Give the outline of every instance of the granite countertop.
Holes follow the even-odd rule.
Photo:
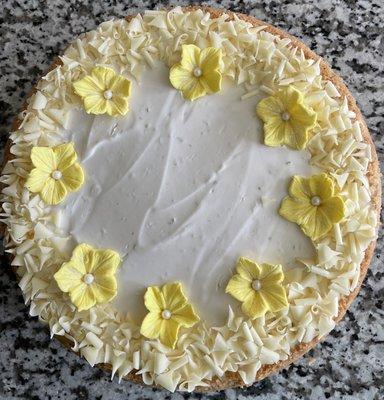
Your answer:
[[[119,384],[116,378],[112,383],[107,374],[96,368],[92,368],[84,361],[64,348],[55,340],[51,341],[47,329],[34,318],[30,318],[6,258],[2,255],[2,268],[0,277],[0,399],[103,399],[250,399],[340,399],[384,399],[384,312],[383,308],[384,286],[384,239],[381,231],[377,248],[366,280],[360,294],[342,321],[325,341],[288,369],[248,388],[204,395],[171,393],[124,382]],[[384,171],[384,17],[384,0],[298,0],[294,1],[264,0],[204,1],[205,5],[224,7],[236,11],[250,14],[282,28],[301,39],[316,52],[324,57],[345,80],[354,95],[366,118],[377,147],[382,169]],[[68,43],[81,33],[94,28],[103,21],[115,16],[120,17],[149,8],[173,5],[188,5],[193,2],[183,1],[49,0],[2,0],[0,14],[0,108],[1,114],[0,137],[3,148],[12,122],[31,87],[50,65],[54,57],[62,52]]]

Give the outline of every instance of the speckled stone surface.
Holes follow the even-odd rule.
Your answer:
[[[174,394],[125,382],[110,381],[106,373],[94,368],[50,339],[47,329],[35,319],[29,317],[20,292],[4,256],[1,261],[0,288],[0,399],[100,399],[173,399],[257,399],[261,400],[294,399],[320,400],[325,399],[384,399],[384,311],[383,307],[384,289],[384,238],[381,230],[377,249],[363,289],[344,319],[325,341],[288,369],[248,388],[204,395],[188,394]],[[383,0],[364,0],[248,1],[236,0],[219,2],[211,1],[202,4],[222,7],[249,14],[273,24],[300,38],[317,53],[323,56],[344,79],[354,95],[366,118],[377,147],[383,171],[384,153],[384,4]],[[0,12],[0,138],[3,146],[14,117],[23,104],[23,100],[31,87],[50,65],[54,56],[63,51],[67,43],[71,41],[81,32],[95,28],[99,23],[114,16],[120,17],[150,8],[172,5],[190,5],[188,1],[164,1],[64,0],[26,1],[2,0]]]

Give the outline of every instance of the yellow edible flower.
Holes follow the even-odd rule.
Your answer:
[[[281,265],[258,264],[249,259],[243,257],[239,259],[236,268],[237,273],[232,277],[226,288],[226,293],[230,294],[242,303],[242,311],[253,319],[263,316],[267,311],[276,312],[287,307],[288,303],[285,288],[281,285],[284,278],[283,270]]]
[[[183,45],[180,63],[173,66],[170,70],[170,81],[173,86],[182,92],[184,98],[192,101],[209,93],[218,92],[221,88],[221,84],[222,76],[220,70],[221,56],[222,58],[221,50],[213,47],[208,47],[202,50],[191,43],[190,45]]]
[[[99,303],[106,303],[112,300],[116,296],[117,290],[117,282],[115,276],[116,270],[120,263],[120,258],[117,252],[107,249],[96,249],[87,244],[80,244],[74,249],[71,260],[63,264],[55,274],[54,277],[60,289],[64,292],[69,293],[72,303],[77,307],[79,311],[86,310]]]
[[[84,181],[84,174],[81,165],[76,162],[77,158],[73,143],[67,143],[52,148],[46,147],[34,147],[31,151],[31,160],[35,168],[31,170],[25,185],[31,192],[38,193],[44,202],[49,205],[55,205],[63,201],[69,191],[72,192],[77,191]]]
[[[291,86],[279,91],[274,95],[266,98],[260,101],[257,106],[257,115],[261,118],[264,123],[264,141],[266,145],[273,146],[286,145],[294,149],[304,149],[308,141],[308,132],[315,126],[316,120],[316,113],[312,110],[304,105],[302,93]]]
[[[188,302],[186,297],[183,292],[181,284],[178,282],[166,284],[160,288],[156,286],[148,287],[144,297],[145,305],[149,312],[143,320],[140,331],[142,335],[150,339],[154,339],[158,338],[165,345],[169,347],[174,348],[178,338],[180,326],[191,327],[200,319],[195,313],[192,306]]]
[[[326,174],[324,173],[306,178],[298,176],[293,176],[289,189],[289,195],[283,200],[279,211],[280,215],[292,222],[297,223],[301,228],[305,234],[313,240],[317,240],[329,231],[335,223],[339,222],[345,216],[345,208],[343,199],[334,193],[334,185],[333,180]]]
[[[128,99],[131,91],[131,82],[123,76],[117,75],[112,68],[104,67],[94,67],[91,74],[73,83],[74,90],[76,94],[83,98],[85,110],[89,114],[106,114],[113,116],[125,115],[129,109]]]

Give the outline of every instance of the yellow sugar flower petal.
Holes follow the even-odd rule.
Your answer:
[[[140,331],[143,336],[152,339],[158,338],[164,345],[174,348],[176,344],[179,332],[181,326],[188,328],[192,327],[199,319],[192,306],[188,303],[181,286],[179,282],[165,284],[162,288],[156,287],[148,287],[144,296],[145,305],[149,312],[143,320]]]
[[[191,44],[187,45],[182,45],[182,49],[180,65],[185,69],[191,71],[195,68],[195,67],[200,65],[200,59],[201,49],[195,45]]]
[[[89,272],[100,278],[108,276],[114,276],[119,265],[120,265],[121,261],[119,254],[115,251],[108,249],[98,249],[93,251],[92,265]]]
[[[76,246],[76,247],[73,251],[71,259],[76,267],[83,275],[89,272],[93,265],[93,247],[87,244],[83,243]]]
[[[101,93],[104,89],[102,83],[98,83],[92,76],[85,76],[85,77],[73,83],[73,87],[76,94],[82,97],[92,96],[96,93]]]
[[[264,124],[264,141],[265,145],[272,147],[280,146],[281,144],[285,142],[286,129],[284,121],[282,122],[280,117],[272,117],[269,121]]]
[[[57,165],[56,158],[54,152],[51,148],[47,147],[33,147],[31,151],[31,160],[34,166],[35,167],[42,171],[49,173],[56,169]]]
[[[82,283],[82,278],[84,274],[80,271],[78,269],[75,264],[71,261],[63,264],[59,270],[54,274],[54,278],[56,281],[60,289],[64,292],[68,292],[76,287]]]
[[[70,298],[72,303],[77,307],[78,311],[88,310],[94,306],[97,302],[92,290],[88,287],[88,285],[83,282],[69,292]]]
[[[29,190],[34,193],[39,193],[44,188],[45,184],[50,177],[50,173],[40,169],[34,168],[30,173],[25,184],[25,185],[28,189]]]
[[[327,200],[333,196],[334,192],[334,184],[332,179],[324,173],[322,174],[312,176],[308,183],[310,190],[310,196],[319,196],[323,202]]]
[[[92,69],[91,76],[93,79],[98,85],[98,86],[102,88],[102,90],[110,89],[111,83],[116,76],[115,72],[112,68],[99,66]]]
[[[104,249],[96,249],[87,244],[80,244],[74,250],[70,261],[62,265],[54,277],[60,289],[64,292],[69,293],[72,302],[77,307],[79,311],[89,309],[95,305],[109,302],[117,295],[117,283],[115,275],[117,266],[120,262],[120,258],[114,250]]]
[[[252,292],[251,283],[250,281],[245,279],[241,276],[239,274],[235,274],[230,280],[227,285],[225,291],[230,294],[236,299],[242,302],[244,302]]]
[[[202,69],[203,75],[210,72],[219,70],[222,57],[222,53],[221,49],[216,48],[212,47],[209,47],[202,50],[201,49],[199,64],[200,68]]]
[[[89,286],[91,289],[95,298],[98,303],[106,303],[112,300],[116,296],[117,292],[117,282],[115,276],[103,276],[102,278],[98,275],[95,274],[95,283]]]
[[[293,120],[290,122],[283,122],[284,130],[284,136],[282,141],[280,145],[282,144],[294,149],[304,149],[308,141],[308,130],[302,128],[302,125],[297,123]]]
[[[279,99],[282,106],[284,110],[289,110],[289,111],[293,110],[296,105],[298,104],[302,104],[303,100],[303,96],[301,92],[293,87],[294,86],[289,86],[284,89],[277,92],[277,98]]]
[[[107,101],[106,104],[106,113],[111,116],[125,115],[129,110],[129,103],[127,98],[119,96],[115,95],[117,96],[114,96],[113,101]]]
[[[130,96],[131,92],[131,82],[126,78],[120,75],[119,76],[115,76],[112,80],[109,88],[112,92],[114,96],[118,96],[127,98]]]
[[[162,287],[162,291],[165,302],[165,307],[173,312],[177,311],[187,304],[187,299],[183,292],[181,284],[179,282],[170,283],[166,284]]]
[[[158,312],[149,312],[145,317],[141,324],[140,333],[147,338],[151,339],[155,339],[158,338],[161,330],[162,326],[164,320],[163,320]]]
[[[214,93],[220,91],[221,89],[222,76],[220,72],[215,70],[211,71],[205,72],[201,79],[201,83],[204,87],[207,93]]]
[[[77,163],[73,165],[72,165],[68,168],[64,169],[62,172],[62,179],[61,179],[63,183],[68,190],[73,192],[78,190],[82,185],[84,182],[84,173],[82,167]]]
[[[305,234],[315,240],[319,239],[331,230],[334,224],[338,222],[344,218],[345,212],[344,202],[338,195],[327,200],[319,206],[317,207],[315,211],[311,213],[309,218],[303,223],[300,224]]]
[[[345,208],[343,199],[334,193],[335,190],[333,180],[325,173],[306,178],[297,176],[293,177],[289,189],[289,196],[282,201],[279,211],[280,215],[290,221],[298,224],[306,235],[313,240],[317,240],[323,236],[332,229],[333,225],[341,220],[345,214]]]
[[[175,64],[177,65],[172,66],[170,70],[170,81],[173,86],[177,89],[183,92],[185,90],[190,87],[194,85],[196,81],[192,80],[191,79],[192,75],[190,71],[184,67],[179,64]]]
[[[345,214],[345,207],[344,202],[340,196],[335,196],[331,198],[330,198],[323,203],[319,207],[320,212],[321,212],[328,217],[330,221],[334,224],[339,222],[344,218]]]
[[[160,312],[166,308],[165,301],[163,295],[161,291],[158,287],[148,287],[144,296],[144,302],[147,309],[151,312]]]
[[[275,312],[279,311],[287,307],[288,303],[286,291],[282,285],[278,284],[273,284],[265,286],[263,281],[263,285],[260,293],[263,298],[265,303],[267,304],[270,311]]]
[[[222,75],[220,71],[221,57],[221,50],[211,47],[202,50],[194,45],[183,45],[180,63],[174,65],[170,70],[170,82],[175,88],[181,91],[184,98],[188,100],[192,101],[209,93],[213,93],[218,92],[221,88]]]
[[[264,141],[266,145],[273,146],[286,145],[295,149],[304,149],[308,141],[310,130],[314,128],[317,117],[316,113],[308,107],[304,105],[304,98],[303,94],[293,87],[288,87],[277,92],[276,94],[261,100],[258,104],[256,110],[257,115],[261,118],[264,123]]]
[[[253,292],[255,293],[250,294],[247,298],[242,304],[242,311],[251,318],[254,319],[263,316],[268,310],[269,309],[267,304],[261,294],[259,293]]]
[[[73,83],[75,93],[82,97],[84,103],[84,107],[87,113],[96,115],[105,114],[112,116],[116,116],[125,115],[129,110],[128,98],[131,92],[131,83],[128,79],[121,75],[117,75],[113,69],[108,67],[95,67],[91,72],[91,74]]]
[[[55,155],[56,163],[56,169],[63,171],[63,170],[68,168],[73,165],[76,161],[77,159],[77,155],[73,143],[66,143],[57,146],[53,148],[53,151]]]
[[[100,94],[94,94],[88,96],[84,98],[84,107],[86,111],[88,114],[101,115],[106,113],[107,111],[107,107],[108,101]]]
[[[160,341],[165,345],[171,348],[175,348],[177,341],[179,333],[180,325],[177,321],[171,319],[163,322],[160,328],[159,337]]]
[[[320,210],[313,207],[312,213],[309,213],[307,219],[303,222],[300,225],[304,233],[308,236],[313,240],[317,240],[331,230],[333,224],[326,214],[322,213]]]
[[[261,118],[264,123],[269,123],[272,118],[277,117],[280,123],[281,121],[281,115],[284,111],[284,107],[278,97],[269,97],[261,100],[258,104],[256,109],[257,115]]]
[[[242,311],[252,318],[257,318],[263,315],[268,311],[274,312],[286,307],[288,303],[283,285],[284,275],[283,270],[281,265],[262,264],[258,264],[247,258],[240,258],[237,264],[237,273],[229,281],[225,292],[230,294],[242,303]]]
[[[279,214],[286,219],[292,222],[296,223],[300,225],[304,224],[305,225],[308,218],[311,218],[311,214],[315,213],[315,209],[310,203],[310,201],[306,202],[300,201],[295,200],[290,197],[285,197],[282,202],[279,210]]]
[[[261,274],[261,270],[259,265],[251,260],[248,259],[244,257],[240,257],[238,261],[236,268],[237,271],[239,275],[250,282],[251,282],[255,279],[259,278]]]
[[[307,107],[303,103],[303,98],[302,96],[300,102],[292,102],[287,108],[290,115],[294,116],[290,122],[295,125],[295,130],[299,130],[304,126],[312,127],[316,124],[317,116],[315,112]]]
[[[309,180],[306,178],[295,175],[291,180],[289,187],[289,195],[294,198],[298,200],[302,200],[309,203],[309,200],[311,196],[311,189],[309,185]]]
[[[195,323],[199,321],[199,318],[190,304],[186,304],[181,308],[174,312],[171,319],[175,321],[180,325],[188,328],[193,326]]]
[[[260,278],[259,278],[263,283],[262,287],[264,288],[274,284],[279,284],[283,282],[284,276],[283,270],[281,265],[273,265],[265,263],[261,265],[261,271]]]
[[[40,196],[45,203],[52,205],[56,205],[63,201],[67,194],[67,190],[64,184],[60,180],[56,180],[50,177],[49,177],[45,184],[40,192]]]

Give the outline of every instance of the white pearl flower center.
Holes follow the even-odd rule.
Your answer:
[[[311,199],[311,204],[314,206],[319,206],[321,203],[321,198],[318,196],[313,196]]]
[[[255,280],[254,279],[252,283],[252,287],[255,291],[259,291],[261,288],[261,284],[260,280],[256,279]]]
[[[104,98],[108,100],[110,100],[113,96],[113,94],[111,90],[106,90],[103,95],[104,95]]]
[[[195,69],[194,67],[193,73],[195,77],[201,77],[202,73],[202,72],[201,68],[197,67]]]
[[[62,178],[62,174],[61,171],[57,170],[56,170],[51,173],[51,177],[56,180],[58,180]]]
[[[288,121],[290,118],[290,114],[287,112],[283,112],[281,115],[282,120],[284,121]]]
[[[86,283],[88,285],[92,284],[94,280],[94,275],[90,274],[85,274],[83,278],[84,283]]]
[[[163,310],[161,315],[163,319],[169,320],[171,318],[172,314],[170,310],[164,309],[166,310]]]

